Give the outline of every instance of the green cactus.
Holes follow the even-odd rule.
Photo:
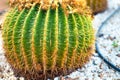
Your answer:
[[[87,5],[90,6],[90,7],[92,10],[94,14],[96,14],[100,12],[104,12],[102,11],[106,10],[107,6],[107,0],[85,0],[87,1]]]
[[[83,66],[89,59],[91,55],[94,50],[94,31],[92,27],[90,14],[85,13],[85,10],[81,15],[81,11],[79,14],[79,9],[78,7],[78,12],[73,12],[71,13],[71,6],[74,4],[69,4],[70,2],[67,3],[70,5],[65,8],[65,4],[58,2],[57,2],[55,6],[51,6],[47,7],[47,9],[43,6],[37,3],[33,4],[28,8],[28,6],[21,9],[20,10],[21,5],[18,3],[20,2],[15,2],[17,5],[14,5],[9,11],[3,24],[3,33],[4,47],[6,52],[5,54],[8,61],[11,65],[13,69],[18,76],[22,76],[26,78],[28,80],[30,79],[39,80],[50,78],[54,78],[56,76],[65,75],[70,73],[76,69]],[[86,12],[88,12],[88,10],[86,7]],[[25,2],[24,5],[28,5]],[[70,13],[66,13],[69,11]],[[19,4],[20,6],[17,6]]]

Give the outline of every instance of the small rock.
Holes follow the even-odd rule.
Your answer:
[[[120,57],[120,54],[115,55],[119,57]]]
[[[24,78],[22,77],[20,77],[19,80],[24,80]]]
[[[0,67],[0,72],[2,72],[2,69]]]
[[[9,80],[17,80],[17,77],[13,76],[11,76],[10,75]]]
[[[99,66],[100,69],[102,69],[103,64],[102,62]]]
[[[120,68],[120,64],[117,64],[116,67]]]
[[[10,73],[10,70],[7,70],[7,73]]]
[[[98,57],[98,59],[93,60],[93,64],[96,65],[100,64],[101,62],[101,61]]]
[[[90,71],[93,73],[98,72],[95,70]]]
[[[85,80],[89,80],[89,78],[85,78]]]
[[[103,37],[105,35],[103,34],[99,34],[98,37]]]
[[[103,78],[103,74],[102,73],[97,76],[100,77],[102,79]]]
[[[103,35],[104,39],[108,39],[108,35],[104,35],[104,37]]]
[[[99,55],[96,53],[93,54],[94,57],[98,57]]]
[[[97,65],[97,62],[95,61],[92,62],[94,63],[92,64]]]
[[[4,77],[1,73],[0,75],[0,79],[2,79]]]
[[[110,39],[112,41],[117,38],[109,35],[107,39]]]

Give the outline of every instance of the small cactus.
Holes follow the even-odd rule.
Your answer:
[[[85,0],[87,1],[87,5],[91,7],[89,8],[91,8],[93,13],[96,14],[100,12],[103,12],[107,7],[107,0]]]
[[[76,69],[83,66],[89,59],[94,50],[94,30],[91,23],[92,18],[91,13],[89,9],[84,2],[85,0],[76,1],[69,0],[65,0],[61,2],[57,0],[30,0],[26,1],[22,0],[14,0],[12,1],[10,0],[11,9],[9,11],[3,24],[3,32],[4,47],[6,52],[5,55],[8,61],[11,65],[13,69],[18,76],[22,76],[26,78],[26,80],[31,80],[29,79],[37,80],[41,80],[49,78],[54,78],[55,76],[66,75],[70,73]]]

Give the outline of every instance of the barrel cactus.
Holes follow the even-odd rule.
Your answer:
[[[91,12],[89,8],[86,5],[86,4],[85,0],[65,0],[61,1],[57,0],[15,0],[11,1],[10,2],[11,7],[7,14],[7,15],[3,24],[3,32],[4,48],[6,52],[5,55],[12,68],[17,76],[22,76],[26,78],[26,80],[31,80],[29,79],[37,80],[41,80],[49,78],[53,78],[57,76],[64,75],[66,75],[70,73],[76,69],[82,67],[89,59],[94,50],[94,30],[91,24],[92,18]]]
[[[107,7],[107,0],[85,0],[87,1],[87,5],[90,6],[90,7],[92,10],[94,14],[96,14],[100,12],[103,12]]]

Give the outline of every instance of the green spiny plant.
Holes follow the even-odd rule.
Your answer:
[[[41,80],[49,78],[54,78],[55,76],[66,75],[70,73],[76,69],[82,67],[89,59],[94,50],[94,31],[91,23],[92,17],[91,13],[89,9],[86,5],[85,0],[79,0],[81,1],[73,0],[65,0],[61,1],[55,0],[16,0],[10,1],[10,3],[11,7],[9,11],[3,24],[3,33],[4,47],[6,52],[5,54],[8,61],[11,65],[17,76],[22,76],[26,78],[26,80],[31,80],[29,79],[37,80]]]
[[[96,14],[100,12],[103,12],[107,7],[107,0],[85,0],[87,1],[87,5],[91,7],[89,8],[91,8],[93,13]]]

